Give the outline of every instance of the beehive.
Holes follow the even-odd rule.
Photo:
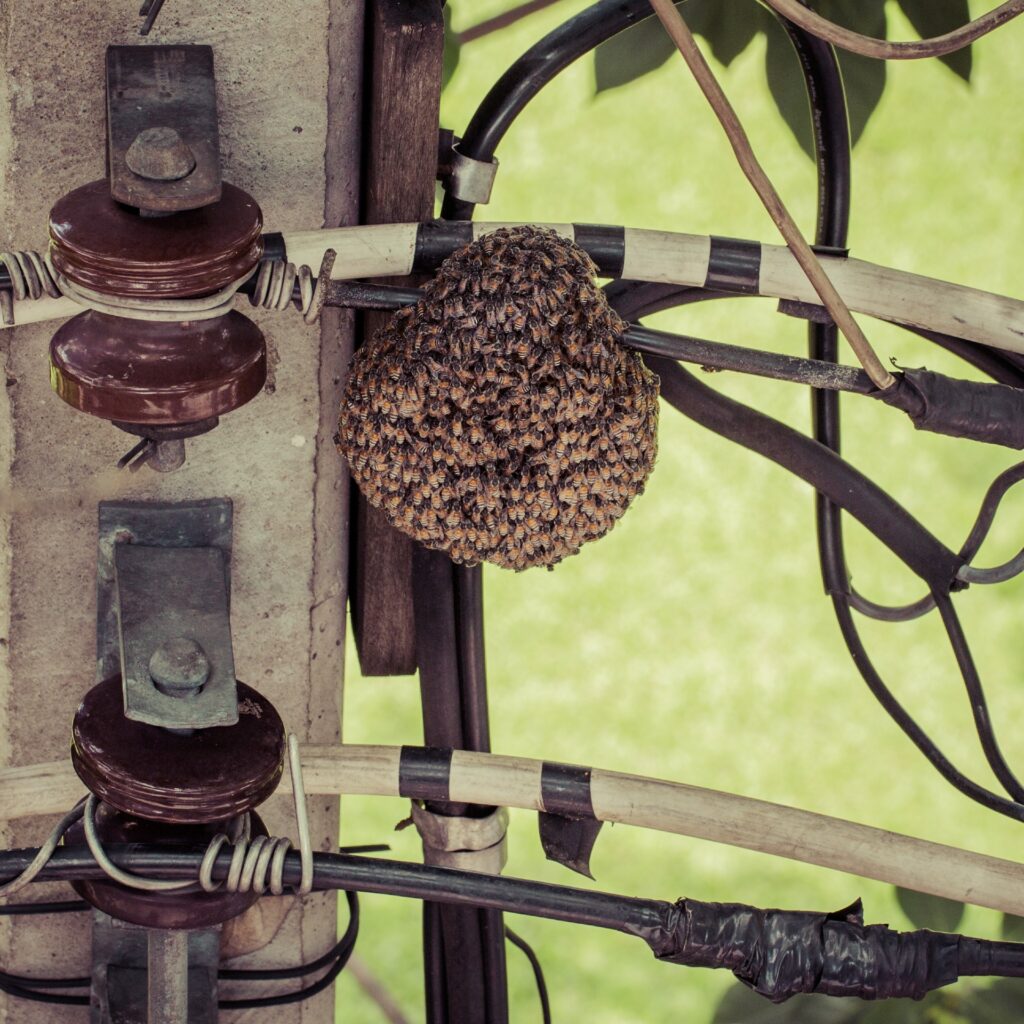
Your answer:
[[[460,563],[487,561],[512,569],[554,564],[610,530],[645,484],[656,453],[657,379],[621,342],[625,327],[595,283],[596,266],[580,247],[548,230],[517,226],[489,234],[449,256],[416,305],[402,310],[356,354],[342,405],[338,443],[362,492],[397,528]]]

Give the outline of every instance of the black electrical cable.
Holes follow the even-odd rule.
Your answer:
[[[843,594],[832,594],[832,600],[841,633],[853,660],[872,693],[886,712],[944,778],[959,791],[982,806],[1019,821],[1024,821],[1024,805],[1000,796],[974,782],[958,770],[910,715],[883,681],[870,659],[852,617],[848,600]]]
[[[649,0],[601,0],[549,33],[512,64],[490,90],[477,108],[459,142],[459,151],[465,156],[484,162],[493,160],[497,147],[515,119],[544,86],[569,65],[621,31],[653,15]],[[476,205],[447,194],[443,202],[441,217],[452,220],[469,220]]]
[[[314,890],[340,889],[392,895],[468,907],[483,907],[641,935],[660,926],[667,905],[664,901],[625,896],[512,878],[353,855],[315,852],[314,856]],[[205,853],[205,847],[192,850],[135,844],[111,844],[104,849],[119,868],[145,875],[172,878],[196,878]],[[58,848],[35,881],[103,880],[107,877],[86,846],[64,846]],[[0,885],[22,873],[36,854],[36,850],[0,850]],[[284,859],[283,884],[298,885],[301,879],[301,857],[291,850]],[[231,852],[221,852],[213,863],[212,879],[226,878],[231,865]]]
[[[994,732],[982,683],[972,656],[958,616],[948,595],[935,594],[935,602],[941,617],[969,698],[976,731],[987,761],[996,777],[1013,800],[1024,805],[1024,788],[1005,760]]]
[[[86,911],[93,909],[88,903],[82,900],[70,900],[66,901],[10,904],[0,904],[0,916],[25,916],[70,913]]]
[[[0,973],[0,991],[14,997],[33,1002],[69,1006],[88,1006],[91,998],[87,995],[76,995],[44,992],[33,988],[26,987],[7,980],[8,976]],[[37,983],[46,984],[45,979],[39,979]]]
[[[45,992],[40,989],[56,989],[89,987],[92,980],[88,977],[72,977],[42,978],[28,977],[0,970],[0,990],[9,995],[31,1001],[61,1005],[88,1005],[90,999],[86,996],[71,996]],[[68,901],[28,903],[0,905],[0,916],[15,916],[71,913],[91,909],[85,901],[72,900]]]
[[[334,947],[315,961],[289,968],[277,968],[253,970],[223,969],[218,972],[219,979],[230,980],[279,980],[303,977],[330,965],[324,975],[316,981],[295,991],[270,996],[223,999],[217,1000],[220,1009],[243,1009],[287,1005],[309,999],[330,986],[349,962],[358,938],[360,915],[358,897],[354,891],[345,891],[349,909],[349,922],[342,936]]]
[[[826,591],[832,595],[843,636],[859,670],[877,698],[898,723],[942,774],[963,792],[974,787],[974,798],[990,802],[997,797],[971,782],[951,765],[928,736],[894,699],[868,659],[848,607],[852,595],[863,612],[907,619],[928,611],[930,603],[937,605],[968,694],[977,733],[990,768],[1014,802],[994,808],[1022,819],[1018,802],[1024,798],[1024,789],[1004,759],[994,735],[980,679],[948,593],[932,588],[931,602],[926,598],[902,608],[888,608],[863,599],[851,586],[846,565],[839,505],[819,491],[816,497],[819,554]],[[849,128],[842,77],[834,48],[782,17],[778,20],[788,34],[801,65],[809,101],[818,172],[818,212],[815,241],[820,245],[846,247],[851,195]],[[812,394],[813,437],[836,452],[840,452],[839,393],[816,389]],[[838,334],[834,325],[811,324],[809,336],[811,357],[836,363]],[[996,508],[990,502],[992,486],[961,555],[969,563],[990,525]],[[986,368],[1001,374],[1004,368],[1017,369],[1016,361],[996,356],[981,359]],[[963,355],[962,345],[934,332],[922,333],[931,340]]]
[[[350,914],[349,925],[336,944],[316,960],[291,967],[250,969],[221,968],[218,972],[218,980],[247,981],[270,981],[302,978],[329,967],[328,971],[318,980],[293,992],[270,996],[218,1000],[220,1009],[238,1009],[285,1005],[307,999],[326,989],[337,977],[347,964],[355,947],[359,929],[359,907],[356,892],[345,892]],[[39,989],[90,987],[91,977],[33,978],[0,971],[0,990],[18,998],[62,1005],[89,1005],[88,996],[63,996],[44,992]],[[37,913],[60,913],[90,908],[84,901],[69,901],[61,904],[25,904],[2,908],[6,912],[24,912],[27,907],[57,907],[46,911],[30,911]]]
[[[539,999],[541,1006],[543,1024],[551,1024],[551,1013],[549,996],[542,966],[535,952],[527,942],[510,928],[506,926],[505,930],[506,938],[525,955],[533,972]]]

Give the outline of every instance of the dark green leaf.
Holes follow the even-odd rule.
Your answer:
[[[620,33],[597,48],[595,55],[595,79],[597,93],[626,84],[664,64],[675,51],[674,45],[665,32],[657,18],[652,17]]]
[[[813,156],[809,105],[799,62],[784,30],[775,22],[768,25],[767,35],[766,72],[770,91],[782,116],[807,154]],[[886,74],[885,62],[841,53],[839,58],[846,90],[852,142],[858,141],[884,90]],[[827,17],[860,32],[882,38],[887,33],[884,0],[823,0],[815,6]]]
[[[864,1005],[861,1001],[853,998],[837,998],[815,995],[793,997],[784,1003],[775,1005],[745,986],[738,983],[726,991],[715,1012],[712,1024],[853,1024]]]
[[[914,28],[923,39],[945,34],[969,21],[970,15],[968,0],[899,0],[900,6]],[[972,51],[970,47],[965,48],[940,58],[952,70],[966,82],[970,81],[972,66]]]
[[[1003,939],[1016,942],[1024,942],[1024,918],[1009,914],[1002,915],[1001,930],[1001,935]]]
[[[597,48],[595,56],[595,79],[597,93],[626,84],[663,65],[675,52],[675,47],[656,17],[651,17],[617,35]],[[692,31],[706,39],[716,60],[727,65],[747,47],[761,26],[763,16],[758,5],[750,0],[686,0],[678,5]]]
[[[1024,982],[1020,979],[1001,979],[986,988],[971,992],[962,1002],[960,1009],[963,1018],[973,1024],[1018,1024],[1024,1015]]]
[[[688,0],[680,8],[693,32],[701,36],[707,41],[716,60],[726,67],[743,52],[762,28],[765,14],[762,8],[751,0]]]
[[[965,909],[963,903],[898,887],[896,889],[897,901],[909,920],[917,927],[942,932],[953,932],[961,921]]]
[[[443,13],[445,37],[444,43],[442,79],[442,90],[451,79],[458,65],[460,57],[460,44],[456,33],[451,28],[451,3],[444,5]]]

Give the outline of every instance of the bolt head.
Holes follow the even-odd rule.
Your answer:
[[[209,661],[201,646],[193,639],[186,637],[174,637],[163,642],[152,654],[149,663],[149,673],[157,689],[170,696],[182,698],[198,694],[209,677],[210,671]]]
[[[176,181],[188,176],[197,165],[192,151],[174,128],[162,126],[145,129],[138,134],[129,147],[125,155],[126,164],[132,172],[146,179],[156,181]]]

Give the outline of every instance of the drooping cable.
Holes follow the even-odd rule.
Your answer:
[[[551,1013],[549,996],[542,966],[536,954],[532,948],[526,941],[506,925],[505,932],[506,938],[524,954],[528,961],[534,976],[541,1008],[543,1024],[551,1024]]]
[[[222,968],[218,973],[218,978],[224,980],[249,981],[282,980],[304,977],[325,967],[329,968],[318,980],[295,991],[270,996],[223,999],[218,1000],[219,1009],[242,1009],[288,1005],[310,998],[329,987],[349,962],[358,938],[360,917],[358,897],[354,891],[345,891],[349,910],[349,922],[344,933],[335,945],[326,953],[312,962],[291,967],[247,970]],[[304,870],[300,885],[306,879]]]

